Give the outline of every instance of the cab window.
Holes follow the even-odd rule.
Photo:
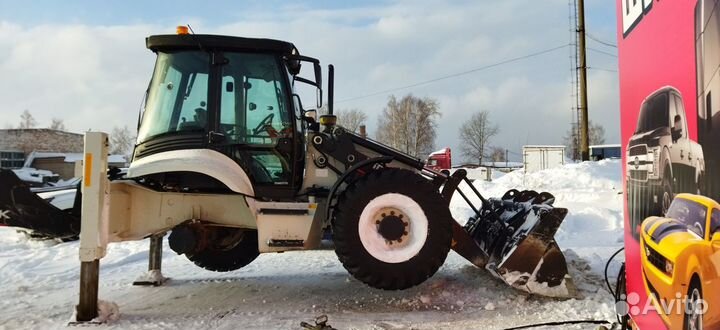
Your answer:
[[[681,130],[681,138],[687,138],[687,124],[685,120],[685,112],[683,102],[681,97],[677,95],[673,94],[673,98],[675,103],[674,111],[672,111],[673,118],[672,119],[672,128]]]
[[[713,209],[710,221],[711,235],[717,232],[720,232],[720,210],[718,209]]]
[[[276,144],[278,138],[289,137],[292,131],[292,110],[287,107],[281,71],[274,56],[265,54],[225,53],[228,63],[223,66],[223,88],[221,100],[220,128],[224,131],[229,143],[236,144],[266,145],[271,146]]]

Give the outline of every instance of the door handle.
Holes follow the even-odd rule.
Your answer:
[[[684,157],[684,150],[681,149],[680,154],[680,158],[683,159]]]

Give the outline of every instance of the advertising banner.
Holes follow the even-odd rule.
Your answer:
[[[617,0],[619,72],[621,106],[621,136],[626,203],[625,208],[625,234],[628,312],[640,329],[716,329],[720,327],[720,209],[715,201],[720,200],[720,76],[720,0],[679,0],[669,1],[635,0]]]

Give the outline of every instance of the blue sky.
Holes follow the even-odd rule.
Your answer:
[[[150,77],[154,56],[144,48],[144,37],[153,34],[173,33],[175,25],[190,23],[198,33],[277,38],[294,42],[303,53],[336,65],[336,100],[343,100],[488,65],[569,43],[568,0],[521,1],[517,0],[453,1],[410,0],[360,1],[224,1],[202,2],[178,1],[28,1],[24,2],[0,0],[0,76],[16,79],[0,79],[7,110],[0,112],[0,125],[15,125],[21,112],[27,108],[43,126],[54,117],[60,117],[72,131],[111,130],[113,126],[135,127],[139,102]],[[488,110],[501,131],[491,144],[519,152],[523,144],[559,144],[571,121],[570,48],[564,48],[537,57],[393,93],[399,97],[407,93],[438,99],[443,114],[438,125],[437,147],[459,148],[458,130],[463,120],[470,117],[474,111]],[[606,143],[619,141],[619,120],[617,74],[617,58],[595,51],[589,51],[588,66],[605,70],[590,70],[589,79],[591,119],[606,127]],[[615,43],[615,1],[587,0],[587,30],[601,40]],[[357,108],[366,112],[371,135],[389,93],[337,104],[336,108]],[[617,50],[588,39],[588,46],[613,55]]]
[[[14,21],[29,25],[33,25],[53,23],[76,23],[92,25],[113,25],[133,23],[148,23],[168,25],[173,26],[179,24],[178,18],[201,18],[219,24],[224,24],[252,17],[252,13],[263,12],[270,12],[275,8],[334,9],[381,5],[387,1],[370,0],[362,1],[343,1],[323,0],[300,2],[293,2],[277,0],[215,1],[210,2],[200,1],[94,1],[90,0],[68,1],[51,1],[47,0],[33,1],[16,1],[0,0],[0,20]]]

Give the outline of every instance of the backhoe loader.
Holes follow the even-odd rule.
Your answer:
[[[322,68],[317,59],[301,55],[292,43],[276,40],[182,33],[150,36],[146,40],[147,48],[158,56],[139,119],[137,142],[127,176],[109,179],[90,176],[100,160],[86,157],[82,193],[102,196],[101,225],[81,230],[101,230],[100,239],[106,242],[138,240],[168,233],[169,247],[200,267],[214,271],[233,271],[251,263],[260,253],[319,249],[322,237],[330,237],[340,262],[354,278],[372,287],[387,290],[401,290],[423,283],[439,269],[451,249],[514,287],[535,294],[566,297],[574,294],[565,259],[553,237],[568,210],[553,207],[554,198],[550,193],[512,190],[499,198],[484,198],[466,177],[465,170],[437,171],[426,168],[422,160],[337,126],[333,110],[334,67],[328,65],[327,114],[318,116],[317,111],[305,109],[295,87],[305,83],[317,91],[317,106],[323,105]],[[77,198],[73,210],[60,211],[30,192],[7,172],[1,173],[0,208],[7,224],[37,223],[44,221],[75,226],[58,232],[67,233],[77,232],[79,214],[89,214]],[[475,214],[462,225],[452,217],[449,206],[453,196],[463,199]],[[87,252],[81,243],[81,258]],[[87,188],[100,184],[97,190]]]

